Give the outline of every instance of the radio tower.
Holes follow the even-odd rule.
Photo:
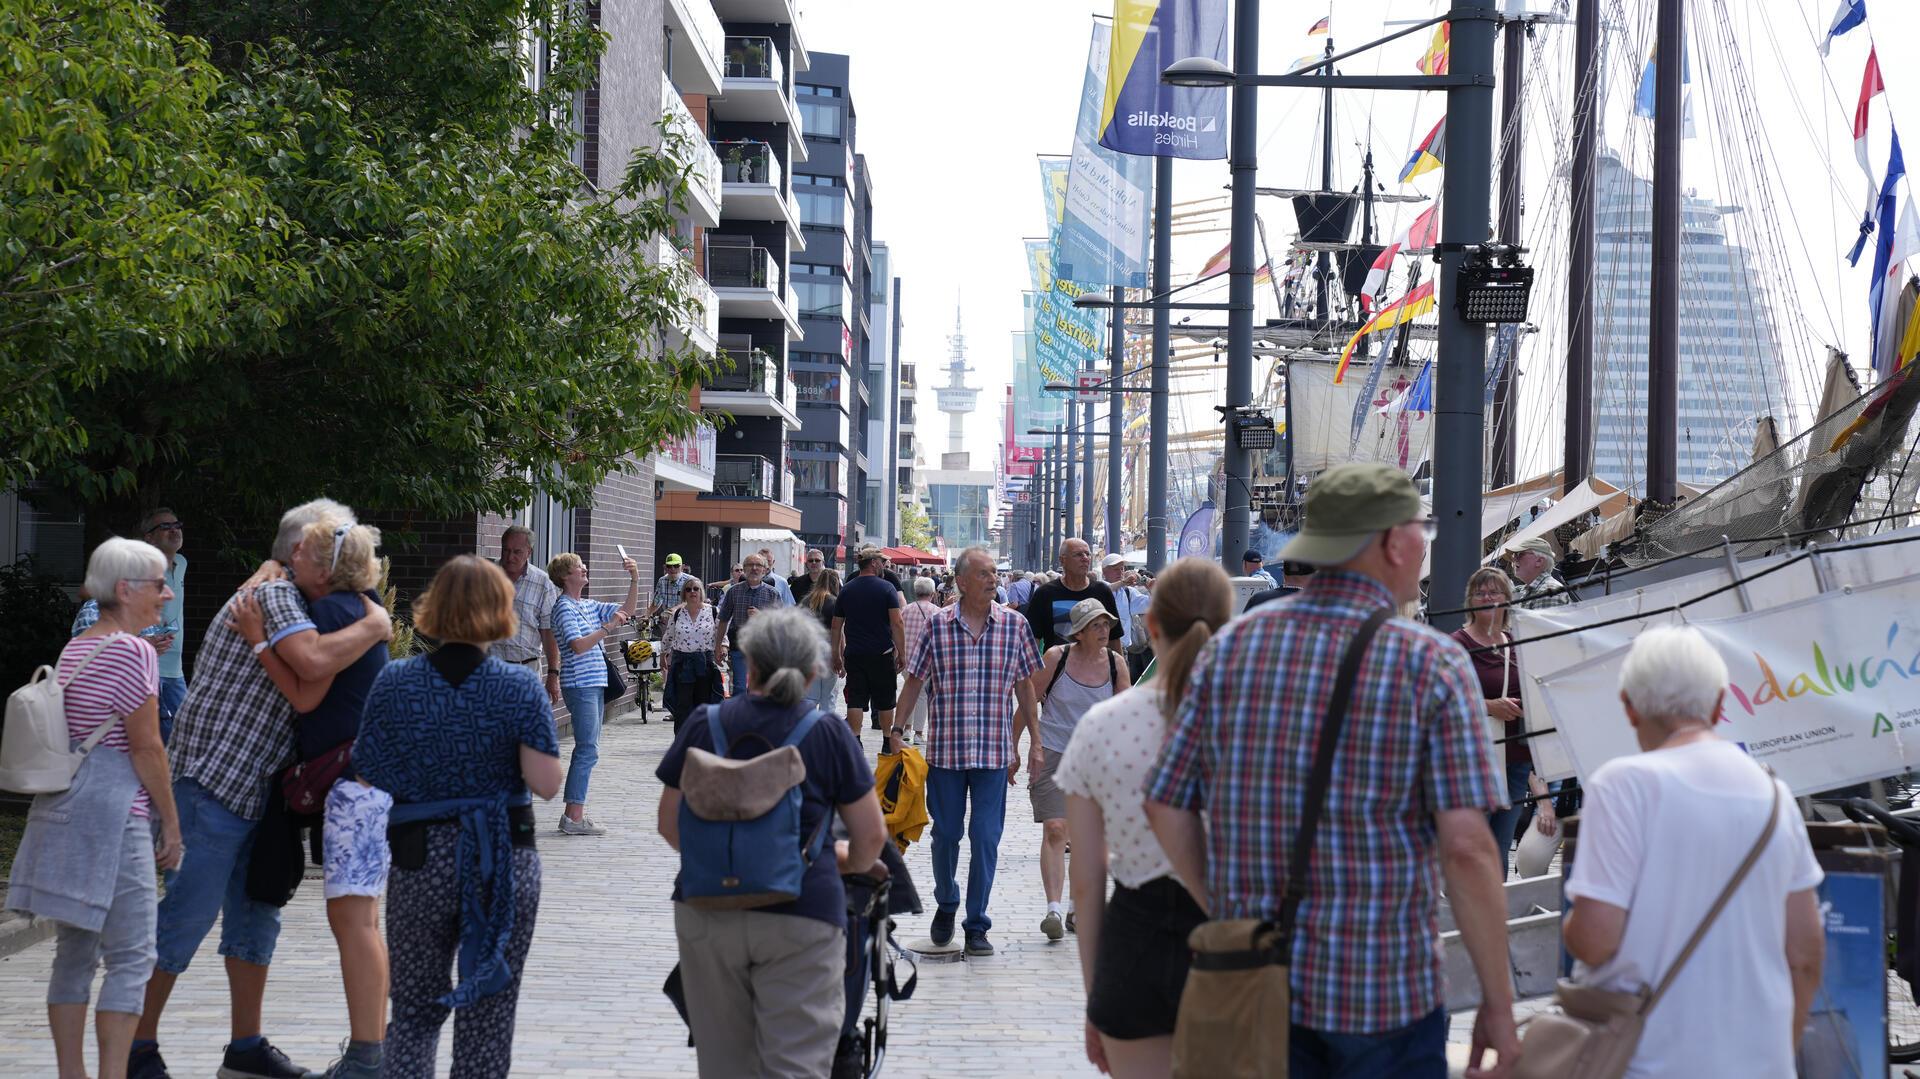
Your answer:
[[[961,324],[961,313],[957,300],[955,332],[948,337],[950,352],[947,367],[949,378],[947,384],[937,388],[938,409],[947,414],[949,421],[949,444],[947,457],[958,463],[943,462],[943,467],[957,467],[963,470],[968,467],[964,447],[964,418],[976,409],[979,389],[966,385],[965,378],[974,371],[967,365],[964,335]]]

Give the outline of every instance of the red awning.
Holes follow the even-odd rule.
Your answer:
[[[945,559],[932,553],[909,547],[896,549],[902,552],[900,556],[889,555],[897,561],[909,561],[909,564],[922,565],[945,565]]]

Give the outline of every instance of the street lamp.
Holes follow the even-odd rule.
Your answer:
[[[1189,57],[1177,61],[1165,68],[1160,81],[1169,85],[1188,88],[1216,88],[1233,86],[1236,80],[1235,72],[1228,66],[1209,57]]]

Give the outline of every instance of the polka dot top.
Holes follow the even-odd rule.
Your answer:
[[[1093,705],[1081,719],[1054,774],[1055,781],[1068,794],[1089,798],[1100,805],[1108,844],[1109,872],[1118,883],[1133,889],[1173,872],[1150,827],[1144,808],[1142,791],[1149,771],[1158,758],[1167,728],[1161,716],[1157,682],[1150,682]]]

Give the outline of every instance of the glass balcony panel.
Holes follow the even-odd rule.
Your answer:
[[[752,288],[777,289],[781,287],[779,268],[771,252],[763,248],[751,246],[727,246],[713,244],[708,247],[708,281],[717,288]]]
[[[715,469],[713,497],[760,500],[772,500],[782,493],[775,488],[775,471],[771,461],[757,455],[717,454],[715,460]]]
[[[781,163],[769,144],[756,140],[715,140],[710,145],[721,162],[721,174],[725,183],[738,183],[770,185],[777,190],[784,190],[784,173]]]
[[[772,39],[764,36],[727,36],[725,44],[725,58],[723,74],[726,78],[770,79],[784,88],[786,84],[783,60]]]

